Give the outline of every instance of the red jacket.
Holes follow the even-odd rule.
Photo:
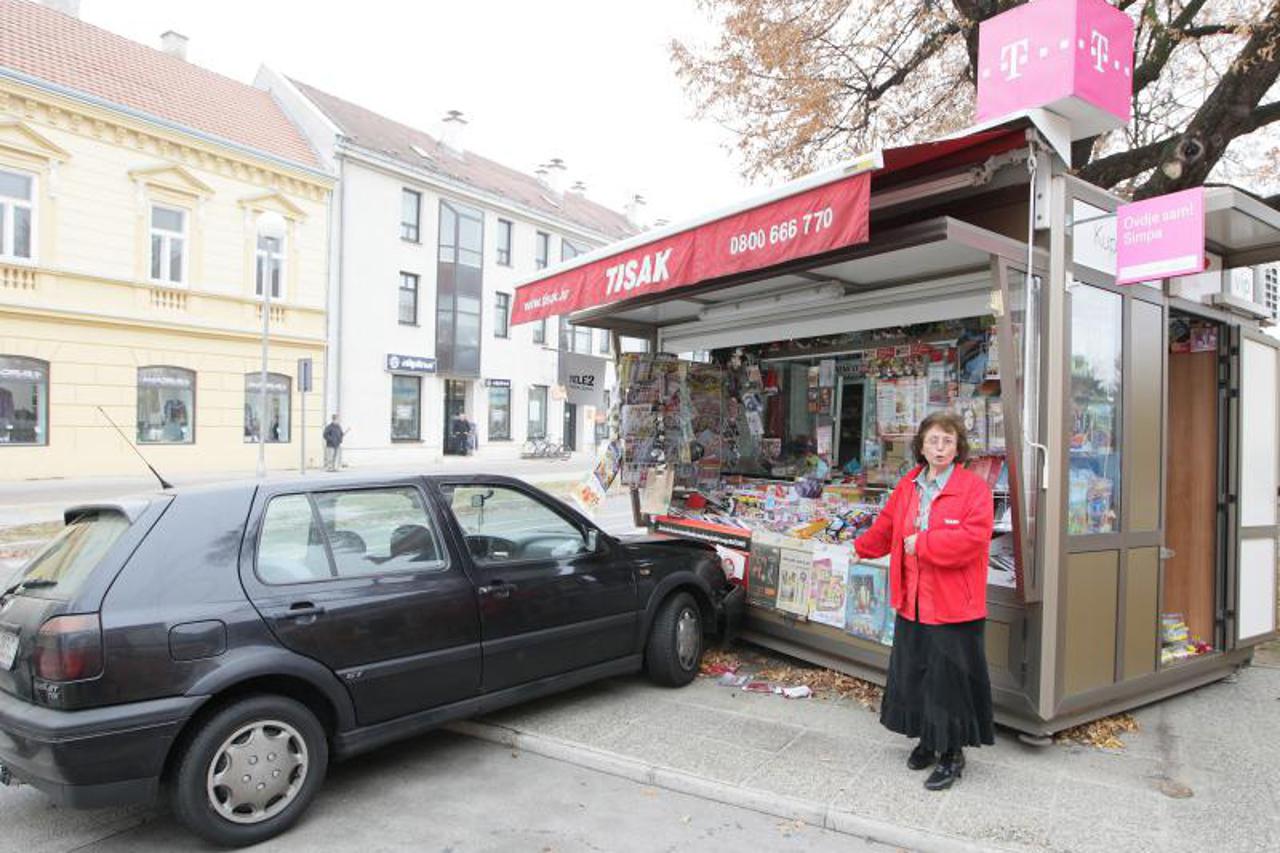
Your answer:
[[[890,554],[890,605],[902,616],[926,624],[956,623],[985,618],[989,549],[993,525],[993,500],[991,491],[984,479],[957,464],[943,489],[936,495],[930,508],[928,530],[920,532],[916,541],[916,560],[906,559],[903,540],[914,532],[919,494],[914,480],[923,465],[902,478],[871,528],[853,543],[859,558],[875,558]]]

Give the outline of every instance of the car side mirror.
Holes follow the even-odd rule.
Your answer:
[[[480,494],[473,494],[470,499],[470,507],[479,509],[484,507],[485,501],[485,496]]]
[[[594,528],[590,528],[587,533],[586,540],[587,548],[590,553],[596,553],[600,551],[601,545],[600,532]]]

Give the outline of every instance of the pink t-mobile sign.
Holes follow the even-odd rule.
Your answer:
[[[1071,121],[1073,139],[1088,136],[1128,124],[1131,114],[1134,25],[1128,15],[1103,0],[1034,0],[981,23],[978,65],[977,119],[980,123],[1021,110],[1040,107],[1061,114]]]
[[[1117,240],[1117,284],[1126,284],[1181,275],[1200,273],[1204,270],[1205,218],[1203,186],[1120,206],[1116,214]]]

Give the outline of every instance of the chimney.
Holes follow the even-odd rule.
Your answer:
[[[567,169],[564,161],[560,158],[551,158],[544,167],[547,172],[545,180],[549,189],[557,195],[563,195],[567,178]]]
[[[80,0],[44,0],[43,5],[54,10],[78,19],[79,15]]]
[[[638,228],[642,227],[639,218],[639,209],[646,204],[644,197],[639,194],[634,194],[624,207],[624,214],[629,223]]]
[[[461,157],[464,152],[462,137],[464,128],[467,123],[463,113],[458,110],[448,110],[441,122],[439,134],[439,140],[442,146],[455,156]]]
[[[173,30],[169,30],[162,34],[160,38],[161,42],[161,50],[167,54],[174,56],[185,61],[187,59],[186,52],[188,41],[187,37]]]

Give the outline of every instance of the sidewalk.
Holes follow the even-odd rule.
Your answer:
[[[923,775],[904,768],[911,743],[881,728],[874,713],[853,700],[799,699],[748,693],[702,678],[680,691],[656,688],[640,677],[620,678],[453,727],[457,731],[651,784],[915,850],[1070,852],[1204,850],[1225,853],[1280,850],[1280,800],[1274,780],[1280,764],[1280,665],[1259,664],[1242,671],[1235,683],[1220,682],[1134,712],[1141,730],[1123,737],[1127,747],[1113,751],[1078,745],[1024,746],[1009,730],[999,730],[996,746],[968,751],[964,778],[950,791],[931,794],[922,788]]]

